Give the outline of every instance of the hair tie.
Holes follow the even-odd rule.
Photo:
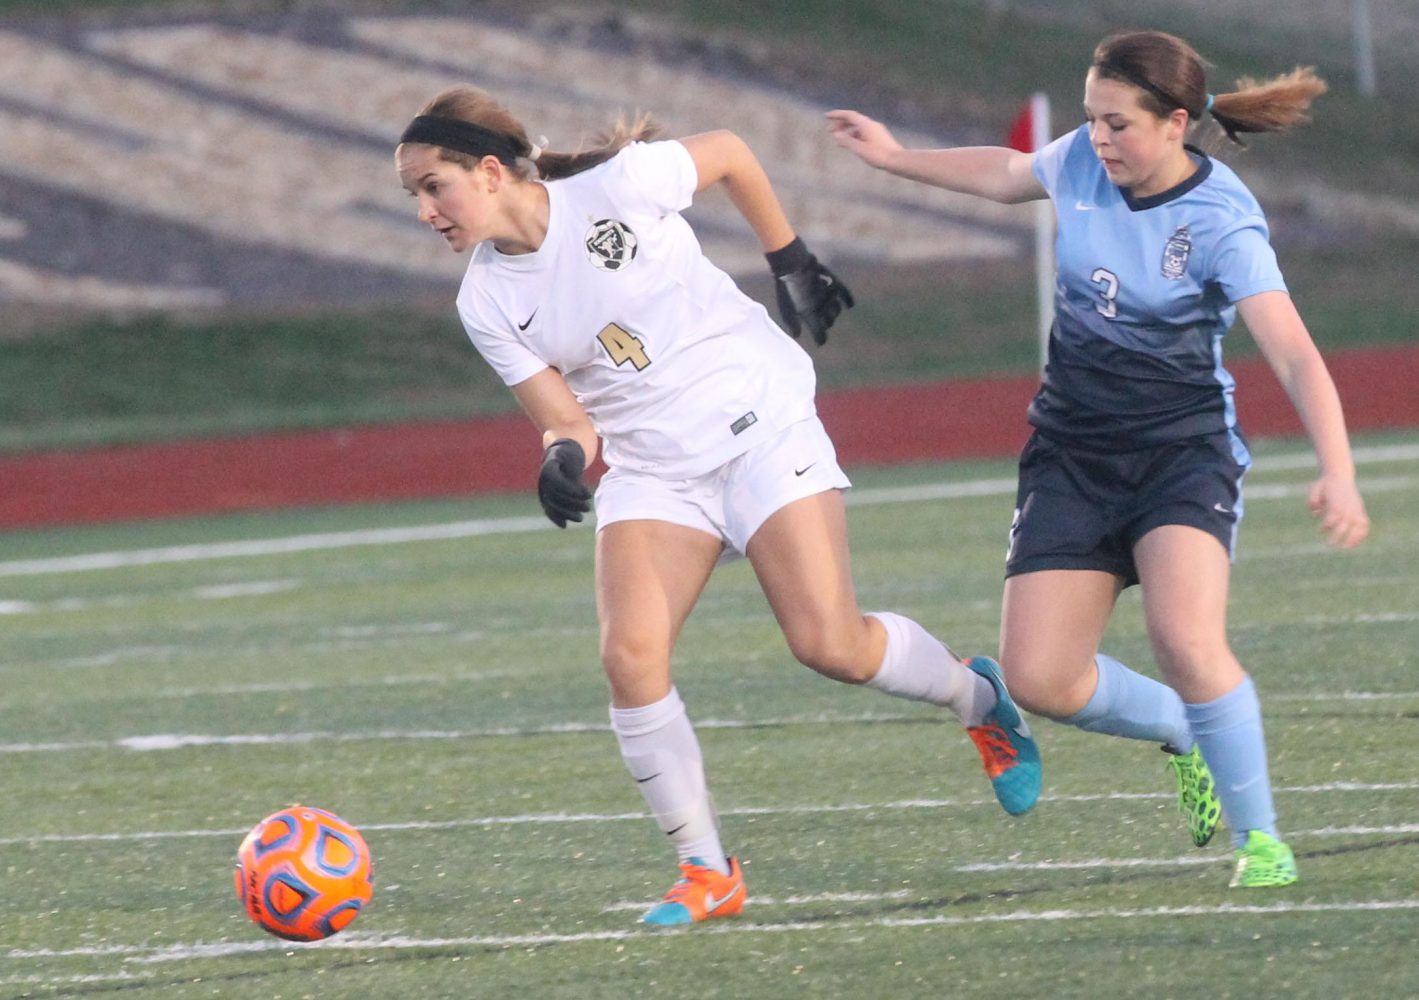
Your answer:
[[[535,163],[540,157],[544,151],[549,141],[546,136],[539,135],[535,142],[531,143],[528,158]]]
[[[1215,100],[1215,94],[1207,93],[1206,102],[1203,111],[1204,114],[1208,113],[1212,110]]]

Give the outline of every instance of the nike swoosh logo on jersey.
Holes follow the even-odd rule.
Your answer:
[[[713,912],[725,903],[732,899],[743,889],[742,883],[735,887],[723,897],[716,898],[712,892],[707,892],[705,898],[705,910],[707,914]]]
[[[533,312],[524,323],[518,324],[518,329],[521,331],[525,331],[533,320],[539,308],[535,308]]]

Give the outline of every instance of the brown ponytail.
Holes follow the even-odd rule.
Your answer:
[[[1295,125],[1309,121],[1309,108],[1312,101],[1328,89],[1326,82],[1307,67],[1298,67],[1292,72],[1261,82],[1248,78],[1238,79],[1236,91],[1215,95],[1210,113],[1233,143],[1245,146],[1238,133],[1266,133],[1283,131]]]
[[[620,118],[606,131],[594,137],[592,147],[573,152],[534,149],[521,122],[486,92],[474,87],[459,87],[442,92],[419,111],[419,117],[449,118],[479,126],[507,139],[517,154],[516,167],[525,178],[557,179],[574,175],[605,162],[631,142],[653,139],[661,134],[661,127],[647,114],[642,114],[629,124]],[[440,146],[440,158],[472,168],[481,157]]]
[[[536,162],[540,176],[549,180],[570,176],[588,169],[608,160],[624,147],[632,142],[653,139],[662,133],[661,127],[647,114],[642,113],[629,123],[623,118],[616,121],[608,130],[595,136],[591,148],[572,153],[547,150],[542,152]]]
[[[1308,120],[1308,111],[1312,100],[1327,91],[1327,84],[1309,68],[1298,67],[1292,72],[1261,82],[1246,77],[1237,81],[1235,92],[1208,94],[1204,60],[1189,44],[1174,35],[1153,31],[1126,31],[1109,36],[1095,48],[1092,67],[1099,76],[1132,84],[1143,91],[1141,106],[1162,118],[1180,108],[1186,110],[1195,124],[1210,115],[1234,144],[1245,146],[1239,134],[1278,132]]]

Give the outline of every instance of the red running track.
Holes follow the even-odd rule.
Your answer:
[[[521,414],[486,420],[428,422],[0,457],[0,529],[21,529],[111,521],[165,518],[298,506],[311,506],[532,490],[538,460],[536,435]],[[819,411],[846,467],[1014,455],[1028,435],[1024,412],[1037,384],[1035,378],[998,378],[831,392],[819,395]],[[1340,352],[1327,359],[1355,431],[1419,426],[1419,347]],[[1251,360],[1228,366],[1237,380],[1241,428],[1252,438],[1298,435],[1302,430],[1289,400],[1263,361]]]

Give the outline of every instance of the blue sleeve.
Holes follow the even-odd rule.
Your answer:
[[[1229,302],[1234,303],[1252,295],[1268,291],[1288,291],[1274,251],[1269,242],[1264,221],[1251,218],[1225,234],[1217,243],[1208,277],[1219,285]]]
[[[1049,196],[1054,199],[1068,160],[1076,145],[1081,141],[1088,147],[1087,126],[1082,124],[1079,128],[1054,140],[1042,149],[1033,154],[1032,170],[1036,178],[1045,189]]]

